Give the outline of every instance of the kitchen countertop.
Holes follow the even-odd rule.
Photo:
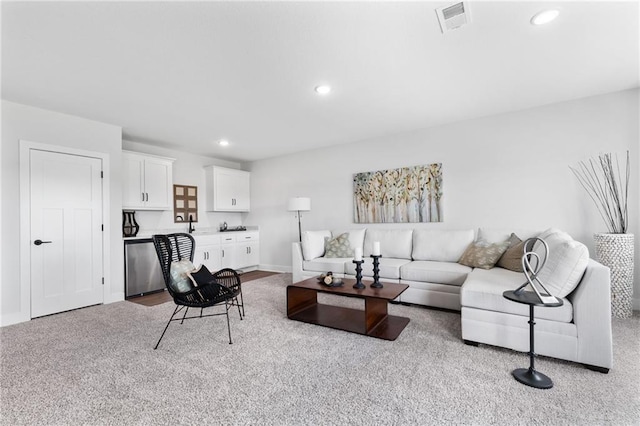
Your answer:
[[[202,235],[216,235],[239,233],[254,231],[258,231],[260,227],[256,226],[246,226],[247,229],[243,231],[241,230],[235,231],[231,230],[222,232],[217,228],[208,228],[196,229],[191,235],[195,237]],[[141,231],[134,237],[123,237],[124,241],[136,240],[145,239],[150,239],[153,235],[158,234],[169,234],[173,233],[186,232],[186,230],[178,229],[163,229],[159,230],[145,230]],[[229,228],[233,228],[236,226],[232,226]]]

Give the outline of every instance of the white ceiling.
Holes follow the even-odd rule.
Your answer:
[[[639,1],[615,2],[470,2],[471,25],[441,35],[434,9],[454,2],[433,2],[121,2],[90,2],[2,3],[2,98],[122,126],[125,139],[237,161],[249,161],[391,134],[639,86]],[[550,6],[562,10],[558,20],[538,28],[528,23],[533,14]],[[321,98],[312,89],[320,83],[329,83],[333,89],[331,94]],[[215,142],[222,138],[230,139],[231,145],[222,149]]]

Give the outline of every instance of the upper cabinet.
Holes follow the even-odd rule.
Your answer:
[[[172,169],[173,159],[123,151],[123,209],[150,210],[172,210],[172,184],[173,180]]]
[[[250,173],[245,171],[214,166],[207,166],[206,171],[207,211],[246,212],[250,210]]]

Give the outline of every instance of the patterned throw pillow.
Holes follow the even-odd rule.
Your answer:
[[[470,244],[467,248],[458,262],[463,265],[471,267],[475,267],[483,269],[490,269],[494,267],[497,262],[510,245],[509,241],[491,244],[484,241],[477,241]]]
[[[504,253],[495,265],[515,272],[523,272],[522,263],[521,259],[524,253],[524,242],[514,233],[512,233],[508,241],[510,245],[508,249]]]
[[[195,268],[192,262],[186,258],[182,260],[172,262],[170,266],[170,286],[175,292],[182,293],[192,290],[194,287],[188,275],[188,273],[193,271]]]
[[[353,257],[354,252],[350,245],[349,240],[349,233],[344,233],[332,239],[325,237],[325,253],[324,257],[331,258],[344,258]]]

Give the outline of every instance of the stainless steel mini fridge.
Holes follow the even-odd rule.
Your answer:
[[[125,294],[126,298],[134,296],[141,295],[165,289],[165,285],[160,266],[155,250],[152,239],[136,239],[134,240],[125,240],[124,244],[125,258]]]

